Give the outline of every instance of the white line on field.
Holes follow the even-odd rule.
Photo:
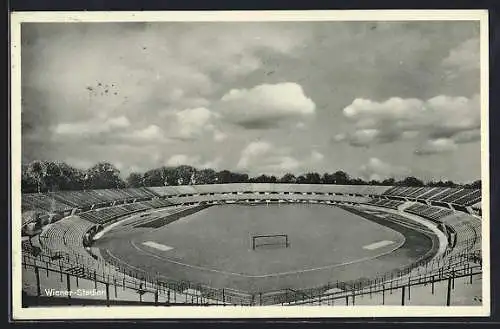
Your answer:
[[[376,258],[393,252],[397,249],[404,244],[405,240],[403,240],[393,248],[385,252],[370,256],[354,260],[341,263],[312,268],[301,270],[291,271],[272,273],[260,275],[254,275],[239,273],[231,272],[200,266],[185,263],[170,259],[169,258],[160,256],[142,249],[137,246],[134,241],[130,241],[134,248],[146,255],[171,263],[179,265],[204,271],[213,272],[228,275],[244,277],[249,278],[257,278],[274,277],[287,275],[304,273],[333,268],[349,265],[362,262]]]

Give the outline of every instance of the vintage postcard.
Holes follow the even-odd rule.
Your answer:
[[[16,12],[11,15],[12,259],[12,303],[14,319],[251,318],[489,316],[490,310],[488,121],[488,16],[486,11],[442,11],[117,12]]]

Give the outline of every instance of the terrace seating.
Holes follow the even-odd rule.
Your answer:
[[[467,206],[473,205],[477,203],[480,203],[482,192],[479,188],[475,190],[471,190],[467,191],[470,193],[464,195],[459,198],[456,199],[452,202],[454,203],[462,205]]]
[[[454,188],[446,188],[442,190],[440,191],[442,192],[437,193],[431,197],[426,198],[431,201],[441,201],[446,198],[452,195],[458,191],[458,189]]]
[[[97,224],[105,224],[113,220],[133,213],[150,209],[164,207],[172,205],[170,201],[155,199],[154,200],[130,203],[127,203],[116,206],[96,209],[85,212],[79,214],[80,217]]]
[[[422,204],[416,203],[405,209],[405,211],[426,218],[433,220],[435,222],[440,222],[441,218],[443,218],[452,214],[453,210],[440,207],[430,206]]]
[[[151,208],[159,208],[171,206],[173,204],[169,201],[164,199],[152,199],[154,200],[145,201],[141,202],[145,205],[146,205]]]
[[[22,210],[44,210],[48,212],[58,212],[72,209],[74,207],[71,205],[57,200],[52,193],[45,194],[39,193],[26,193],[22,195]]]
[[[479,201],[474,201],[480,190],[465,191],[458,189],[420,187],[415,188],[399,187],[395,188],[371,186],[311,185],[233,184],[227,184],[217,189],[210,185],[202,186],[145,188],[137,189],[86,191],[73,191],[77,193],[56,192],[57,196],[55,201],[71,208],[84,204],[99,203],[108,203],[117,201],[153,198],[149,200],[123,204],[83,212],[77,217],[65,218],[51,225],[41,234],[42,246],[53,252],[63,252],[75,257],[67,260],[68,264],[72,261],[85,259],[85,264],[91,264],[89,269],[97,268],[108,273],[118,273],[119,270],[92,258],[82,246],[82,238],[88,230],[97,224],[108,224],[114,220],[128,214],[154,208],[168,207],[177,203],[199,202],[203,199],[223,200],[242,199],[286,199],[294,196],[301,200],[340,200],[346,202],[361,199],[367,200],[368,196],[362,198],[347,196],[347,194],[378,195],[392,190],[393,196],[401,196],[412,199],[424,195],[436,196],[438,201],[451,199],[455,203],[462,202],[481,206]],[[416,203],[404,210],[445,224],[456,233],[457,246],[452,255],[459,255],[460,251],[479,250],[481,243],[481,222],[477,219],[446,208]],[[405,201],[375,198],[363,203],[397,210]],[[176,206],[168,208],[165,212],[171,214],[190,208],[190,206]],[[170,199],[156,198],[159,196],[174,196]],[[335,194],[345,194],[340,196]]]
[[[170,196],[177,195],[178,193],[173,187],[169,186],[163,186],[159,187],[148,187],[147,189],[156,194],[160,196]]]
[[[438,187],[410,187],[396,186],[398,187],[393,187],[383,193],[383,195],[390,196],[407,198],[417,200],[417,199],[447,203],[451,203],[465,206],[469,206],[476,203],[481,200],[481,190],[479,189],[446,188]]]
[[[418,199],[428,199],[440,193],[446,189],[447,188],[437,187],[430,187],[421,194],[416,197]]]
[[[33,210],[29,210],[22,213],[22,225],[25,225],[31,222],[35,222],[36,220],[36,218],[37,212]]]
[[[411,187],[410,189],[406,190],[404,197],[408,197],[410,198],[415,196],[416,195],[420,194],[429,187]]]
[[[373,199],[365,203],[368,204],[373,205],[375,206],[388,208],[397,210],[399,206],[400,206],[405,202],[400,201],[383,199]]]
[[[87,206],[89,205],[101,203],[106,201],[105,199],[99,196],[96,192],[92,191],[59,191],[54,194],[56,198],[62,201],[75,207]]]

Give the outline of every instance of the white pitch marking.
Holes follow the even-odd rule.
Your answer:
[[[383,241],[380,241],[367,245],[364,246],[363,249],[372,250],[374,250],[388,245],[393,244],[393,241],[385,240],[381,240]]]
[[[240,273],[228,272],[220,270],[199,266],[189,264],[172,260],[152,253],[141,249],[132,241],[131,242],[132,246],[139,251],[148,255],[155,258],[168,262],[191,268],[194,268],[206,271],[225,274],[249,278],[257,278],[274,277],[286,275],[303,273],[327,269],[335,268],[371,260],[380,256],[388,254],[393,252],[401,246],[404,242],[404,240],[399,244],[390,250],[377,255],[372,255],[358,259],[336,264],[328,265],[319,267],[293,271],[281,272],[259,275],[249,275]]]
[[[145,241],[147,242],[143,242],[142,244],[147,246],[153,248],[163,251],[173,250],[173,247],[168,246],[151,241]]]

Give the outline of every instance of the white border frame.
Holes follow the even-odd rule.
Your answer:
[[[128,12],[13,12],[10,18],[11,36],[11,168],[12,178],[11,182],[12,210],[11,236],[12,276],[11,284],[13,320],[104,319],[165,319],[188,318],[196,319],[231,318],[283,318],[392,317],[447,317],[490,316],[490,272],[489,227],[490,223],[489,190],[489,111],[488,93],[489,69],[488,14],[487,10],[346,10],[342,11],[230,11]],[[482,306],[333,306],[301,306],[203,307],[190,306],[180,307],[159,307],[151,306],[132,307],[126,306],[100,307],[50,307],[22,308],[21,303],[21,193],[20,189],[21,163],[21,30],[20,25],[24,22],[165,22],[217,22],[289,21],[448,21],[459,20],[480,22],[481,120],[481,166],[482,190],[482,247],[483,263],[482,286]]]

